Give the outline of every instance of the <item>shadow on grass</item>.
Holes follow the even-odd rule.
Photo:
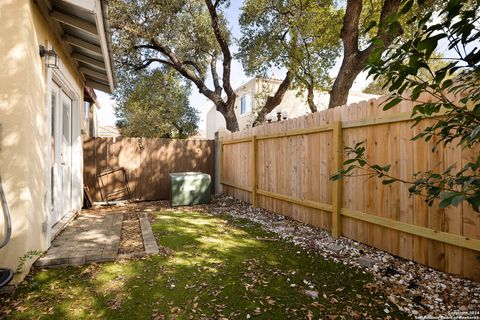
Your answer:
[[[303,251],[291,244],[278,240],[272,240],[273,236],[261,230],[259,226],[244,220],[234,220],[228,217],[213,217],[201,212],[175,211],[162,211],[157,214],[153,229],[159,244],[174,251],[168,256],[156,256],[138,260],[82,267],[42,271],[19,288],[11,302],[12,306],[5,308],[12,318],[87,319],[93,318],[118,319],[237,319],[245,319],[249,315],[258,319],[301,319],[343,315],[347,318],[376,318],[385,316],[385,298],[363,286],[373,279],[358,270],[326,260],[319,256]],[[318,298],[313,299],[305,294],[306,289],[318,293]],[[403,314],[389,310],[394,318],[406,318]]]

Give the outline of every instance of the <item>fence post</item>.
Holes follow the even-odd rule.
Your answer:
[[[251,170],[252,196],[252,204],[253,208],[257,208],[257,139],[256,135],[253,135],[251,140],[252,148],[251,153],[252,151],[252,166]]]
[[[332,237],[337,240],[341,235],[342,232],[341,227],[341,217],[342,195],[342,180],[337,180],[332,183]],[[343,166],[343,140],[342,125],[341,121],[337,121],[333,123],[333,168],[334,172],[341,170]]]
[[[222,155],[223,148],[222,141],[222,133],[221,131],[217,131],[216,133],[215,131],[215,192],[217,195],[222,193],[223,189],[222,188]]]

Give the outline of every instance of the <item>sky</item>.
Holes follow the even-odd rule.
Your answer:
[[[114,114],[114,106],[115,102],[110,95],[99,91],[96,91],[97,96],[101,107],[99,111],[99,126],[115,125],[116,118]],[[190,97],[190,104],[199,111],[200,115],[199,130],[206,130],[206,123],[205,121],[207,112],[213,104],[210,100],[198,92],[195,86],[192,86],[192,91]],[[240,9],[242,1],[234,0],[226,12],[227,18],[230,24],[232,34],[234,38],[239,38],[241,35],[238,20],[240,13]],[[239,87],[246,82],[251,78],[245,75],[241,63],[235,59],[232,63],[232,73],[231,82],[234,89]],[[357,78],[352,88],[352,91],[360,91],[365,87],[368,82],[366,79],[366,73],[361,73]],[[340,57],[330,72],[331,77],[336,76],[341,64],[341,57]],[[284,71],[278,70],[269,75],[276,78],[284,78]],[[233,46],[231,51],[235,52],[235,46]]]

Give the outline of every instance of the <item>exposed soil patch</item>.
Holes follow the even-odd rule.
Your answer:
[[[95,205],[91,208],[87,209],[82,209],[82,214],[97,214],[102,215],[107,214],[122,213],[127,214],[133,212],[152,212],[160,210],[165,207],[169,207],[169,201],[163,201],[145,201],[141,202],[135,201],[128,201],[116,203],[112,203],[111,205]]]
[[[134,211],[135,212],[126,212],[123,217],[121,237],[119,251],[120,254],[125,254],[137,252],[143,252],[144,248],[143,239],[140,225],[138,212]]]

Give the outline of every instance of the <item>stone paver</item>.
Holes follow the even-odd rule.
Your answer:
[[[43,267],[50,267],[62,265],[80,265],[91,262],[97,262],[112,261],[116,259],[120,243],[120,239],[123,216],[122,212],[117,214],[99,215],[91,215],[85,214],[77,216],[52,243],[50,249],[39,259],[35,263],[36,266]]]
[[[148,254],[157,254],[159,253],[159,249],[150,224],[148,218],[147,214],[144,213],[139,216],[140,225],[142,233],[143,240],[144,242],[145,252]]]
[[[377,262],[376,260],[370,257],[366,256],[358,258],[357,262],[362,266],[363,266],[367,268],[373,268],[374,266]]]
[[[336,244],[333,244],[326,247],[326,248],[331,251],[338,254],[339,253],[345,248],[344,246]]]

